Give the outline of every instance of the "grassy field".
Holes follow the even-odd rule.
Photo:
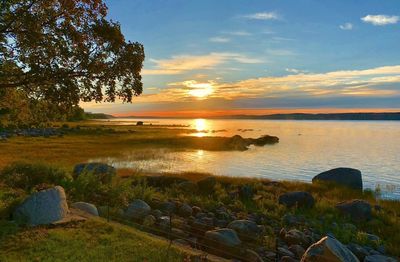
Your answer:
[[[169,243],[164,240],[152,237],[145,233],[130,227],[114,223],[108,223],[100,219],[93,218],[85,222],[75,225],[71,225],[67,227],[51,228],[46,227],[20,230],[17,234],[10,234],[1,238],[0,245],[0,261],[8,262],[9,261],[139,261],[182,261],[192,254],[186,250],[173,246],[169,248]]]

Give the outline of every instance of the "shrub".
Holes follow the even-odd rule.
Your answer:
[[[56,167],[40,163],[36,163],[16,162],[4,168],[1,172],[0,180],[1,180],[8,186],[12,188],[16,188],[23,189],[27,191],[32,190],[35,186],[43,184],[55,185],[59,185],[63,186],[71,180],[71,176],[63,170]]]

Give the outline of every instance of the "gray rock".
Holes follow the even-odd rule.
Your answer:
[[[353,243],[351,243],[347,245],[347,247],[360,261],[364,261],[364,258],[369,255],[368,251],[361,246],[357,244]]]
[[[184,204],[179,208],[178,213],[179,215],[183,217],[190,217],[192,215],[193,211],[191,207],[187,204]]]
[[[303,192],[299,191],[300,192],[292,192],[286,193],[280,196],[279,197],[279,203],[288,207],[295,207],[293,206],[299,207],[303,207],[310,208],[314,206],[315,202],[314,198],[311,194],[307,192]]]
[[[312,182],[323,181],[333,182],[343,186],[346,186],[354,189],[361,190],[363,189],[362,178],[362,176],[361,171],[351,168],[346,168],[340,167],[342,168],[337,168],[326,171],[319,174],[312,179]]]
[[[99,213],[95,205],[89,203],[83,202],[76,202],[72,204],[72,207],[83,211],[94,216],[99,216]]]
[[[300,261],[296,259],[289,256],[283,256],[280,260],[280,262],[297,262]]]
[[[215,246],[233,248],[241,246],[241,242],[237,235],[235,231],[231,229],[223,228],[225,229],[220,229],[209,231],[206,232],[204,238],[207,244],[212,246],[215,245]]]
[[[298,245],[294,244],[296,245],[291,245],[288,250],[292,252],[295,256],[295,258],[301,259],[301,258],[304,254],[305,253],[305,249],[300,245]]]
[[[325,236],[320,240],[309,247],[306,251],[301,260],[303,262],[327,261],[334,262],[359,262],[358,258],[345,246],[337,240],[329,236]]]
[[[365,257],[364,262],[397,262],[397,260],[391,257],[386,256],[382,255],[370,255]]]
[[[141,220],[145,218],[146,216],[150,214],[151,210],[151,208],[147,203],[142,200],[138,199],[134,199],[129,205],[124,215],[128,218],[137,220]]]
[[[94,162],[95,163],[85,163],[77,164],[74,168],[73,172],[73,176],[75,179],[81,175],[84,174],[92,174],[98,177],[101,182],[104,183],[110,183],[113,177],[116,176],[116,169],[113,167],[107,164]]]
[[[296,229],[292,229],[287,232],[286,233],[284,237],[285,242],[289,245],[300,245],[304,247],[308,247],[310,244],[308,239],[306,235],[302,232]]]
[[[368,201],[355,199],[356,200],[352,200],[343,202],[337,204],[336,207],[340,212],[351,217],[354,221],[361,221],[370,220],[372,217],[372,210],[371,205],[367,202]]]
[[[165,201],[167,202],[163,202],[160,206],[160,209],[163,213],[168,215],[173,214],[176,212],[176,207],[175,203],[169,201]]]
[[[277,250],[280,256],[285,257],[285,256],[294,258],[295,256],[295,254],[294,254],[290,251],[287,249],[283,247],[278,247]]]
[[[56,187],[34,193],[27,198],[22,204],[17,207],[13,214],[13,218],[18,222],[32,226],[50,224],[54,222],[58,221],[66,217],[69,212],[65,193],[63,188],[57,185]]]
[[[247,220],[236,220],[229,223],[228,228],[235,230],[241,240],[248,241],[255,241],[259,239],[262,235],[262,230],[255,222]]]

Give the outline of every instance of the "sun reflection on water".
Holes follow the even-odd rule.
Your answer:
[[[194,136],[201,137],[205,137],[208,132],[208,125],[207,120],[203,119],[195,119],[194,122],[194,128],[196,129],[197,133],[194,134]]]

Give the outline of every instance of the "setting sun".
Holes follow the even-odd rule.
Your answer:
[[[194,83],[189,86],[194,89],[189,90],[188,93],[189,94],[192,96],[199,98],[204,98],[208,96],[213,93],[213,89],[212,84],[208,83]]]

